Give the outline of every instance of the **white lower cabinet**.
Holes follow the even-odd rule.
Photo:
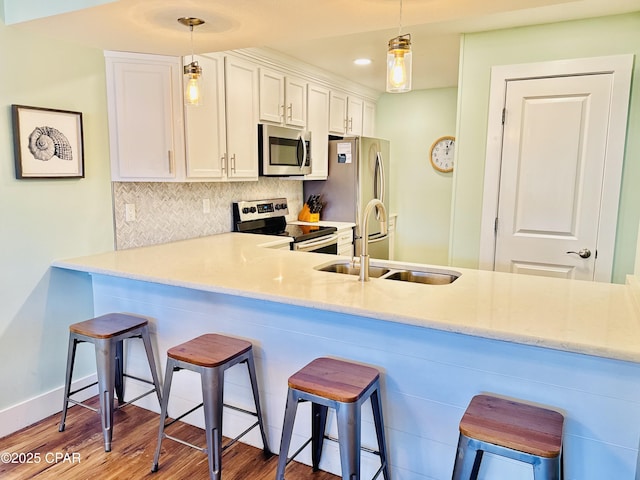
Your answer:
[[[353,243],[353,227],[346,227],[344,228],[339,228],[337,232],[338,236],[338,255],[353,256],[354,252]]]
[[[181,76],[182,66],[179,57],[113,52],[106,51],[105,55],[112,181],[175,181],[184,177],[184,143],[182,114]]]

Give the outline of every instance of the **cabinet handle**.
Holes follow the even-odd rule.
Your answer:
[[[231,157],[231,169],[232,173],[236,174],[236,157],[234,152]]]
[[[285,105],[283,104],[281,105],[280,106],[280,116],[283,120],[285,117]]]
[[[224,175],[225,174],[227,169],[226,160],[226,153],[222,155],[221,160],[221,171]]]
[[[353,117],[349,118],[349,122],[348,131],[352,131],[353,129],[353,118],[351,118]]]
[[[173,154],[171,150],[168,150],[168,161],[169,173],[171,173],[172,174],[174,170],[174,165]]]
[[[288,112],[288,116],[289,120],[292,120],[292,103],[290,103],[287,108],[289,113]]]

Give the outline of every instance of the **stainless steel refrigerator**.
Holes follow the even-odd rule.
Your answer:
[[[321,194],[323,206],[321,214],[322,220],[352,222],[356,224],[355,233],[355,255],[360,255],[362,248],[361,227],[362,213],[370,199],[377,198],[383,202],[389,216],[389,187],[388,183],[390,146],[387,140],[365,137],[355,137],[329,141],[329,167],[327,180],[304,182],[304,199],[308,198],[310,194]],[[371,216],[368,221],[369,237],[369,254],[371,258],[389,259],[389,237],[380,238],[381,232],[377,209],[373,209]]]

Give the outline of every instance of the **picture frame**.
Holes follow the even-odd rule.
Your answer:
[[[15,171],[17,179],[60,178],[84,178],[84,155],[82,113],[78,112],[19,105],[12,105],[12,116],[14,140]]]

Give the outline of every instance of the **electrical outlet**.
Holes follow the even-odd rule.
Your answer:
[[[202,210],[204,214],[206,214],[210,213],[210,199],[206,198],[202,199]]]
[[[128,222],[134,222],[136,219],[136,215],[135,204],[125,204],[125,221]]]

